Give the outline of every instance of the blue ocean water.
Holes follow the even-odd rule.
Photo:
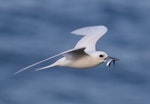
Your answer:
[[[81,0],[79,1],[71,0],[0,0],[0,104],[150,104],[150,73],[149,66],[150,58],[150,50],[149,46],[150,40],[150,12],[150,1],[146,0]],[[13,77],[13,73],[26,66],[43,59],[74,47],[75,43],[82,37],[70,34],[70,32],[78,28],[88,26],[92,26],[94,25],[103,25],[107,26],[109,31],[106,34],[97,44],[97,49],[105,51],[111,56],[121,59],[116,64],[116,66],[109,69],[105,68],[105,64],[89,69],[85,70],[57,67],[47,70],[37,72],[31,71],[26,71]],[[55,61],[57,59],[54,59],[36,67],[47,65]]]

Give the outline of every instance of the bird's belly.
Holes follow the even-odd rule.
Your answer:
[[[96,66],[100,63],[98,62],[97,62],[89,58],[81,58],[83,59],[71,60],[66,60],[66,62],[62,65],[60,65],[66,67],[79,68],[88,68]]]

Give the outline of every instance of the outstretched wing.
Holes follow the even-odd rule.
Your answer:
[[[66,60],[75,60],[88,55],[89,54],[85,53],[84,49],[85,51],[85,46],[84,48],[76,49],[75,49],[72,51],[70,51],[62,55],[64,56]],[[37,71],[49,68],[56,66],[57,66],[57,61],[55,62],[54,63],[47,66],[36,69],[36,71]],[[59,61],[59,60],[58,59],[58,61]]]
[[[91,27],[86,27],[78,29],[70,33],[78,35],[84,35],[84,37],[80,39],[76,45],[75,44],[75,48],[84,47],[86,47],[85,51],[87,52],[90,51],[96,51],[96,43],[107,31],[108,30],[107,27],[103,26],[89,26]]]
[[[67,51],[61,53],[53,56],[45,59],[41,61],[35,63],[24,68],[19,70],[20,71],[15,72],[14,75],[26,70],[30,69],[30,68],[42,63],[58,56],[64,55],[62,56],[65,56],[67,58],[71,58],[71,54],[75,54],[73,55],[76,56],[80,54],[86,54],[84,51],[85,47],[81,47],[79,48],[74,48]],[[73,57],[72,56],[72,58],[73,58]]]

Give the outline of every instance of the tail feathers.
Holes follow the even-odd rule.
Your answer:
[[[38,68],[34,71],[38,71],[46,69],[53,67],[57,66],[56,65],[55,63],[41,68]]]

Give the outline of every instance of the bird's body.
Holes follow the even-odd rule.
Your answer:
[[[78,59],[73,60],[69,60],[64,57],[63,58],[64,63],[63,61],[63,63],[58,61],[59,62],[58,66],[70,67],[75,68],[88,68],[92,67],[97,66],[100,62],[94,58],[90,56],[85,56],[83,57],[82,57]]]
[[[117,59],[118,61],[118,59],[110,57],[104,52],[102,51],[96,51],[96,43],[100,37],[101,38],[107,31],[107,28],[104,26],[89,26],[91,27],[86,27],[78,29],[70,33],[78,35],[83,35],[84,37],[80,39],[73,49],[63,52],[54,56],[48,58],[36,63],[26,67],[16,72],[15,74],[19,73],[32,67],[36,65],[51,59],[61,55],[63,55],[63,57],[59,59],[55,62],[52,64],[48,65],[48,66],[37,69],[37,70],[41,70],[46,69],[52,67],[59,66],[75,68],[88,68],[96,66],[104,62],[107,62],[107,66],[110,66],[111,62],[114,62],[114,64]]]
[[[48,66],[41,68],[37,69],[39,70],[42,70],[43,69],[52,67],[57,66],[69,67],[74,68],[88,68],[96,66],[104,62],[104,60],[100,60],[97,56],[98,55],[100,55],[98,53],[100,52],[98,52],[87,55],[85,55],[81,57],[76,58],[75,56],[75,58],[71,58],[70,60],[70,58],[62,57],[62,58],[58,60],[54,63]],[[97,53],[98,54],[97,55],[95,54]]]

